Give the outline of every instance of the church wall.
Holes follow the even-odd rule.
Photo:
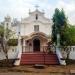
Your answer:
[[[32,23],[30,24],[25,25],[25,34],[23,35],[27,35],[27,36],[33,32],[33,24]]]
[[[34,25],[39,25],[39,31],[44,33],[48,35],[52,34],[51,33],[52,25],[52,20],[46,18],[45,15],[40,12],[36,11],[33,13],[28,15],[30,16],[26,18],[21,20],[22,24],[21,25],[21,33],[27,35],[28,35],[34,32]],[[36,21],[36,14],[38,14],[38,19]]]
[[[25,34],[25,25],[23,24],[21,24],[20,29],[21,36],[24,36]]]
[[[45,25],[41,24],[40,25],[40,32],[42,32],[48,35],[51,35],[51,26],[48,24],[43,24]]]
[[[47,24],[43,24],[39,22],[38,23],[36,22],[31,22],[33,23],[25,24],[25,26],[22,26],[21,29],[21,35],[28,35],[34,32],[35,32],[34,29],[34,25],[39,25],[39,32],[42,32],[48,35],[52,34],[51,33],[51,26],[49,24],[45,25]]]

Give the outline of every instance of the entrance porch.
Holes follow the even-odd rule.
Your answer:
[[[23,38],[22,47],[22,52],[42,52],[47,50],[48,36],[45,34],[41,32],[37,33],[33,33],[28,36],[25,38],[26,37]]]

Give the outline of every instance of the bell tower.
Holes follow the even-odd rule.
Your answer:
[[[11,18],[8,14],[5,18],[4,23],[4,28],[7,29],[5,28],[11,29]]]

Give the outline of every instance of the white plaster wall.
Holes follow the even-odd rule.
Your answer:
[[[75,46],[72,46],[71,51],[69,57],[71,59],[75,59]]]
[[[28,35],[32,33],[33,31],[34,33],[34,25],[39,25],[39,31],[44,33],[48,35],[52,34],[51,33],[52,25],[52,20],[46,18],[41,12],[36,11],[34,12],[33,13],[29,15],[30,16],[24,19],[22,19],[21,23],[22,21],[21,28],[21,34],[26,35]],[[38,20],[36,20],[35,15],[38,14]]]
[[[25,34],[25,25],[23,24],[21,24],[20,29],[21,36],[24,36]]]
[[[13,59],[17,58],[18,54],[18,51],[17,46],[15,47],[11,47],[9,51],[8,52],[8,57],[9,59]],[[6,59],[4,52],[1,50],[0,53],[0,60]],[[14,49],[14,50],[13,51],[13,49]]]
[[[71,59],[75,59],[75,46],[71,46],[71,49],[69,57]],[[66,52],[62,50],[62,54],[65,59],[67,56]],[[70,49],[70,46],[68,46],[68,49]]]
[[[15,47],[12,46],[8,52],[8,57],[9,59],[13,59],[17,58],[18,54],[18,51],[17,46]]]
[[[0,60],[5,59],[6,59],[4,52],[1,50],[0,53]]]
[[[35,11],[33,13],[29,15],[29,17],[22,19],[21,20],[20,28],[21,36],[29,35],[30,34],[34,32],[34,25],[39,25],[39,31],[44,33],[48,35],[51,35],[52,29],[51,31],[52,27],[52,20],[47,18],[46,18],[44,14],[41,13],[43,12]],[[15,26],[14,25],[13,30],[16,31],[16,36],[18,31],[18,26],[19,25]],[[36,14],[38,14],[38,20],[36,20],[35,16],[36,18]]]
[[[51,35],[51,26],[49,24],[45,24],[38,22],[31,22],[33,23],[26,24],[25,27],[21,28],[21,35],[28,35],[34,32],[34,25],[39,25],[39,32],[42,32],[48,35]]]

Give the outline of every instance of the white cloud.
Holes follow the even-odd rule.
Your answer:
[[[0,7],[0,15],[2,18],[1,19],[8,14],[12,17],[15,17],[20,18],[26,16],[27,16],[27,14],[30,7],[33,11],[33,2],[36,0],[7,0],[7,3],[4,3],[4,6],[3,3],[5,1],[1,1],[0,4],[2,4]]]
[[[32,12],[35,8],[34,6],[37,5],[41,6],[39,8],[39,10],[43,11],[41,10],[44,9],[46,13],[47,18],[48,17],[51,17],[53,15],[54,11],[55,8],[59,8],[59,9],[63,8],[65,12],[69,19],[70,23],[75,24],[75,20],[74,22],[75,18],[75,14],[74,16],[75,12],[75,0],[55,0],[57,1],[53,0],[0,0],[0,19],[1,21],[4,17],[5,16],[8,14],[12,17],[16,17],[19,18],[28,16],[28,11],[30,8]]]
[[[68,18],[70,23],[73,24],[75,24],[75,20],[74,22],[75,18],[75,14],[74,16],[75,10],[75,0],[66,0],[66,3],[65,0],[59,0],[58,4],[57,5],[57,6],[59,9],[63,8]]]

